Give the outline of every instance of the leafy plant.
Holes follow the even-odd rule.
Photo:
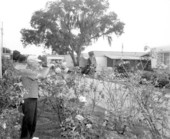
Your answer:
[[[168,112],[169,98],[167,90],[164,88],[159,88],[154,86],[152,82],[146,80],[144,84],[140,84],[142,72],[132,73],[128,73],[128,78],[124,78],[116,77],[112,70],[103,73],[98,79],[77,74],[77,70],[67,74],[61,68],[61,71],[54,69],[51,73],[48,78],[40,82],[42,91],[42,96],[45,96],[44,103],[46,103],[49,107],[48,111],[52,111],[54,117],[59,116],[59,121],[61,129],[60,134],[63,138],[92,139],[106,139],[113,138],[124,139],[122,138],[131,139],[139,138],[148,139],[155,139],[164,138],[168,137],[169,129]],[[50,120],[57,124],[56,122],[56,118]],[[57,65],[56,68],[62,67]],[[166,76],[166,73],[163,74]]]
[[[19,112],[19,108],[22,101],[22,96],[24,92],[24,90],[20,81],[20,80],[17,75],[16,72],[13,67],[12,61],[11,61],[8,59],[3,59],[2,65],[3,71],[3,75],[1,80],[0,78],[0,138],[4,139],[8,138],[15,139],[19,138],[20,127],[22,114]]]
[[[126,129],[124,133],[127,134],[135,135],[136,137],[151,138],[155,139],[156,138],[164,138],[168,135],[169,131],[168,118],[169,118],[168,114],[169,108],[168,109],[169,99],[168,92],[166,89],[162,88],[157,88],[149,81],[145,81],[145,84],[140,84],[141,77],[140,72],[139,73],[133,74],[129,74],[129,78],[127,78],[123,79],[123,82],[114,80],[107,82],[103,81],[105,93],[104,92],[107,102],[105,103],[108,107],[109,119],[108,123],[117,127],[116,131],[119,132],[123,130],[124,128]]]

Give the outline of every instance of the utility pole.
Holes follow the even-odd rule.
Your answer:
[[[2,53],[3,49],[3,23],[2,21],[1,32],[1,39],[0,52],[0,80],[2,77],[2,55],[3,51]]]
[[[121,54],[122,52],[122,58],[123,56],[124,46],[122,42]]]

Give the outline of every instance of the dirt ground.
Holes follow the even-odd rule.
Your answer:
[[[36,131],[34,135],[34,137],[39,137],[39,139],[63,139],[61,138],[60,137],[60,130],[58,116],[48,110],[47,106],[46,106],[39,102],[38,108],[38,112],[37,121]],[[56,123],[52,122],[53,121],[54,121],[55,119]]]
[[[39,139],[63,139],[65,138],[60,137],[60,129],[58,115],[57,115],[54,113],[50,112],[50,111],[47,105],[43,105],[42,101],[40,104],[39,102],[38,109],[38,115],[36,131],[34,135],[34,137],[39,137]],[[103,115],[104,116],[105,109],[99,106],[96,106],[94,110],[96,115],[101,115],[99,116]],[[85,106],[89,109],[93,108],[92,107],[90,103],[88,106]],[[56,121],[55,123],[53,122]]]

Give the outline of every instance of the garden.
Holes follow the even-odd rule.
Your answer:
[[[65,66],[61,64],[56,64],[54,69],[50,73],[47,78],[39,81],[40,86],[39,91],[38,118],[37,127],[35,135],[41,139],[168,139],[170,135],[169,111],[170,105],[169,101],[170,97],[168,83],[164,86],[156,86],[153,80],[143,78],[143,72],[139,71],[132,73],[128,73],[128,77],[115,76],[114,70],[107,70],[88,76],[81,75],[78,68],[76,67],[68,74]],[[25,91],[20,80],[17,75],[17,71],[13,67],[12,61],[7,59],[3,59],[3,77],[0,81],[0,139],[18,139],[20,133],[22,114],[20,109],[20,105],[22,101],[22,97]],[[169,77],[168,73],[160,71],[158,71],[154,74],[164,77]]]

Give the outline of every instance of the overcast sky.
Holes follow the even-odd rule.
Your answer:
[[[87,51],[92,50],[104,50],[121,51],[123,43],[123,51],[136,51],[136,52],[144,50],[144,46],[147,45],[151,47],[160,46],[170,45],[170,0],[110,0],[110,9],[118,14],[119,19],[125,23],[125,27],[124,34],[120,37],[113,36],[113,40],[112,45],[110,48],[106,40],[100,39],[99,41],[88,47]],[[0,21],[3,21],[4,33],[4,46],[14,50],[16,49],[25,53],[39,53],[43,50],[38,49],[34,47],[24,50],[21,42],[20,41],[21,37],[20,30],[23,28],[27,28],[31,26],[29,24],[32,14],[37,10],[44,8],[45,4],[48,0],[0,0]]]

